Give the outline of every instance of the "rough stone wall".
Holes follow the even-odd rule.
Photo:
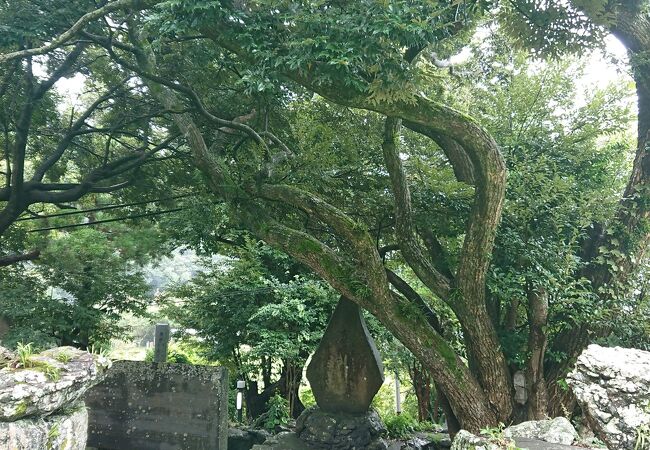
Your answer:
[[[48,415],[76,402],[88,389],[102,380],[111,362],[106,358],[70,347],[60,347],[31,356],[29,367],[21,367],[22,363],[15,356],[0,372],[0,421],[13,421],[23,417]]]
[[[47,416],[26,418],[13,422],[0,422],[0,450],[33,450],[37,449],[50,450],[85,450],[87,437],[88,414],[84,404],[80,403],[67,410]]]
[[[88,422],[88,413],[81,398],[89,388],[103,379],[111,363],[108,359],[69,347],[61,347],[33,355],[25,354],[22,358],[0,346],[0,450],[84,450],[86,446]]]
[[[596,345],[590,345],[578,358],[575,369],[566,379],[577,398],[583,411],[595,433],[613,450],[635,449],[638,433],[645,427],[650,426],[650,352],[617,347],[613,348],[606,348]]]

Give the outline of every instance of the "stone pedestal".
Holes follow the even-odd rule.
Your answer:
[[[262,444],[254,445],[251,450],[387,450],[389,445],[380,437],[385,429],[376,411],[370,411],[362,414],[331,413],[322,411],[316,406],[303,412],[296,422],[295,432],[281,433],[268,439]]]
[[[387,444],[380,438],[385,429],[377,413],[373,410],[360,414],[333,413],[323,411],[318,408],[310,408],[302,413],[296,423],[296,433],[301,440],[315,449],[330,450],[387,450]]]
[[[230,428],[228,431],[228,450],[249,450],[256,444],[262,444],[271,436],[267,431],[258,429],[250,429]]]

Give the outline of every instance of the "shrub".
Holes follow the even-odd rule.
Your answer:
[[[198,354],[197,350],[188,345],[177,344],[175,343],[170,343],[168,348],[167,361],[169,363],[187,364],[198,365],[205,365],[209,362],[203,358]],[[153,362],[154,353],[154,349],[148,349],[145,356],[145,361],[149,362]]]
[[[306,408],[317,405],[316,404],[316,403],[314,395],[312,389],[308,387],[305,387],[300,390],[299,396],[301,401]]]
[[[398,439],[406,438],[419,429],[419,423],[409,414],[403,413],[398,415],[394,414],[389,415],[384,418],[384,423],[387,430],[387,434],[389,438]]]
[[[290,419],[289,410],[289,405],[287,400],[277,393],[272,397],[271,397],[267,403],[267,411],[261,415],[256,419],[255,424],[257,426],[261,426],[265,429],[271,432],[275,432],[278,427],[287,425]]]

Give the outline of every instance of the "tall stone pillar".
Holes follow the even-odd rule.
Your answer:
[[[374,342],[368,331],[359,306],[346,298],[341,297],[322,339],[307,369],[307,376],[313,391],[318,407],[305,411],[297,421],[296,431],[301,439],[314,447],[331,450],[386,449],[386,444],[379,438],[384,428],[376,412],[370,410],[371,402],[384,381],[383,366]]]
[[[252,450],[387,450],[387,445],[381,438],[384,427],[377,413],[370,409],[371,402],[384,381],[382,363],[374,342],[369,334],[359,306],[342,296],[333,314],[322,339],[307,369],[307,377],[310,383],[318,406],[308,409],[297,419],[295,433],[281,433],[269,439],[263,444],[253,446]]]

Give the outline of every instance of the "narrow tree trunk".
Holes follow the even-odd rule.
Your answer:
[[[255,419],[264,413],[267,401],[270,398],[265,391],[261,393],[259,391],[259,386],[257,381],[250,381],[247,385],[245,393],[247,412],[247,417],[250,419]]]
[[[435,393],[435,399],[433,405],[433,412],[432,421],[437,424],[440,420],[440,415],[439,411],[441,407],[441,399],[442,395],[439,390],[436,388],[434,383]]]
[[[530,286],[530,282],[527,287],[529,332],[528,342],[529,358],[527,372],[527,384],[529,389],[528,402],[528,420],[538,420],[545,419],[548,414],[548,407],[547,388],[544,373],[544,359],[547,342],[546,334],[544,329],[547,323],[548,313],[548,299],[546,291],[541,288]]]
[[[431,398],[432,386],[432,381],[430,375],[419,365],[417,361],[414,361],[410,369],[411,379],[418,403],[418,421],[428,421],[433,419]]]
[[[262,356],[261,360],[262,376],[262,380],[264,384],[264,388],[265,390],[271,386],[272,366],[272,362],[270,357]]]
[[[512,331],[516,328],[518,319],[518,311],[520,300],[517,296],[511,299],[510,304],[507,310],[504,326],[505,330]]]
[[[462,429],[461,424],[455,414],[450,404],[448,399],[436,385],[437,392],[439,392],[440,404],[443,411],[445,415],[447,425],[447,429],[450,436],[453,439],[458,432]]]
[[[303,366],[295,363],[289,360],[285,360],[283,370],[279,382],[282,389],[281,394],[288,400],[290,416],[294,418],[298,418],[305,408],[299,397],[299,389],[302,376],[302,370]]]

